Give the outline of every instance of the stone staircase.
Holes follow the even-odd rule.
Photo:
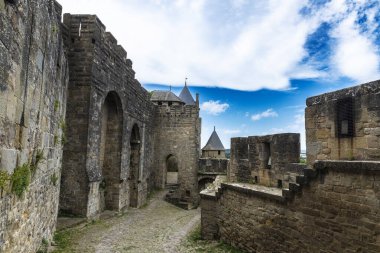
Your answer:
[[[165,187],[168,191],[168,192],[165,196],[165,201],[166,201],[174,205],[183,209],[188,210],[193,209],[193,205],[191,202],[191,201],[190,197],[183,197],[181,198],[179,190],[179,184],[170,184]]]

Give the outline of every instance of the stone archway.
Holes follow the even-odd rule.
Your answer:
[[[140,163],[141,143],[139,127],[135,124],[132,129],[130,141],[130,172],[129,179],[130,201],[130,206],[133,207],[138,207],[138,194],[140,178]]]
[[[123,114],[121,102],[119,97],[116,92],[110,92],[106,97],[102,107],[101,120],[101,138],[99,162],[103,179],[100,185],[100,210],[118,210],[119,206],[121,159]]]
[[[178,161],[177,157],[173,155],[169,155],[166,160],[166,183],[167,185],[174,184],[178,184]]]
[[[215,179],[216,178],[206,177],[205,178],[201,178],[198,182],[198,190],[199,192],[207,188],[207,186],[213,183]]]

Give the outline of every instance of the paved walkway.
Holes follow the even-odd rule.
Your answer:
[[[134,252],[138,253],[149,252],[165,252],[169,253],[184,252],[180,247],[181,240],[200,223],[200,209],[186,211],[176,207],[164,201],[163,199],[165,192],[159,192],[149,202],[147,206],[139,209],[134,209],[128,210],[125,214],[98,222],[94,224],[77,229],[75,235],[76,239],[72,246],[71,252],[79,252],[83,253],[88,252],[104,253],[113,252]]]

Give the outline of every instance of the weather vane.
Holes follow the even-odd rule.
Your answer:
[[[187,84],[187,80],[188,78],[186,76],[185,81],[185,87]]]

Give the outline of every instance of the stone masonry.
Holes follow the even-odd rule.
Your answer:
[[[369,83],[313,97],[306,99],[307,106],[305,113],[308,164],[313,164],[315,160],[380,160],[380,81],[375,81]]]
[[[156,175],[156,181],[158,186],[162,188],[166,185],[167,165],[167,161],[170,156],[178,157],[178,178],[179,190],[177,198],[186,202],[190,203],[190,207],[194,207],[198,205],[199,198],[197,174],[198,172],[198,160],[200,156],[200,144],[201,122],[199,115],[199,100],[197,96],[195,105],[173,105],[169,106],[166,102],[156,106],[156,112],[155,153]]]
[[[278,162],[284,170],[273,170],[273,174],[264,175],[264,183],[260,170],[267,169],[269,173],[276,162],[272,146],[264,147],[260,138],[234,138],[231,142],[231,161],[228,171],[228,181],[223,183],[218,187],[211,187],[201,192],[202,224],[202,237],[206,239],[219,239],[249,252],[380,252],[380,215],[378,211],[380,204],[380,163],[377,158],[380,149],[376,144],[376,131],[379,108],[378,90],[380,86],[379,81],[366,84],[307,99],[306,120],[307,154],[309,168],[292,162],[300,148],[292,149],[294,142],[289,139],[281,145],[283,149],[279,153]],[[288,183],[274,188],[271,179],[286,175],[290,177]],[[259,151],[271,150],[271,163],[266,154]],[[292,177],[285,173],[293,173]]]
[[[61,23],[61,6],[52,0],[27,1],[8,1],[0,0],[0,167],[1,179],[0,188],[1,193],[0,202],[0,252],[36,252],[42,239],[51,240],[55,228],[58,209],[62,155],[65,124],[65,117],[68,77],[67,61],[63,47],[62,35],[65,31],[65,27]]]
[[[64,24],[69,28],[65,43],[68,49],[68,55],[70,70],[70,79],[66,121],[67,125],[67,143],[64,149],[62,183],[60,199],[60,209],[64,212],[90,217],[99,214],[103,209],[119,210],[124,207],[131,205],[131,197],[135,199],[133,206],[137,207],[144,203],[149,183],[153,183],[151,176],[153,156],[152,124],[154,119],[154,110],[153,105],[149,100],[149,94],[134,77],[135,73],[132,68],[132,62],[127,57],[126,51],[118,45],[116,40],[95,15],[76,15],[64,14]],[[133,141],[133,128],[137,132]],[[133,153],[133,147],[137,147],[137,152]]]
[[[150,100],[151,96],[136,79],[131,60],[127,58],[127,53],[95,15],[77,15],[65,14],[61,24],[61,6],[53,0],[0,0],[0,211],[0,252],[35,252],[43,240],[51,241],[55,226],[58,212],[95,219],[103,210],[118,210],[129,207],[139,207],[146,202],[147,194],[155,187],[163,188],[166,170],[164,165],[169,154],[175,155],[180,165],[180,194],[194,206],[198,205],[197,175],[200,152],[200,131],[199,102],[183,106],[169,108],[157,105]],[[185,93],[187,101],[192,96]]]
[[[231,182],[240,182],[251,183],[282,188],[288,186],[289,180],[294,182],[295,178],[290,176],[298,172],[294,168],[300,160],[300,134],[289,133],[285,134],[279,134],[263,136],[252,136],[244,138],[231,138],[231,154],[230,165],[227,179]]]

